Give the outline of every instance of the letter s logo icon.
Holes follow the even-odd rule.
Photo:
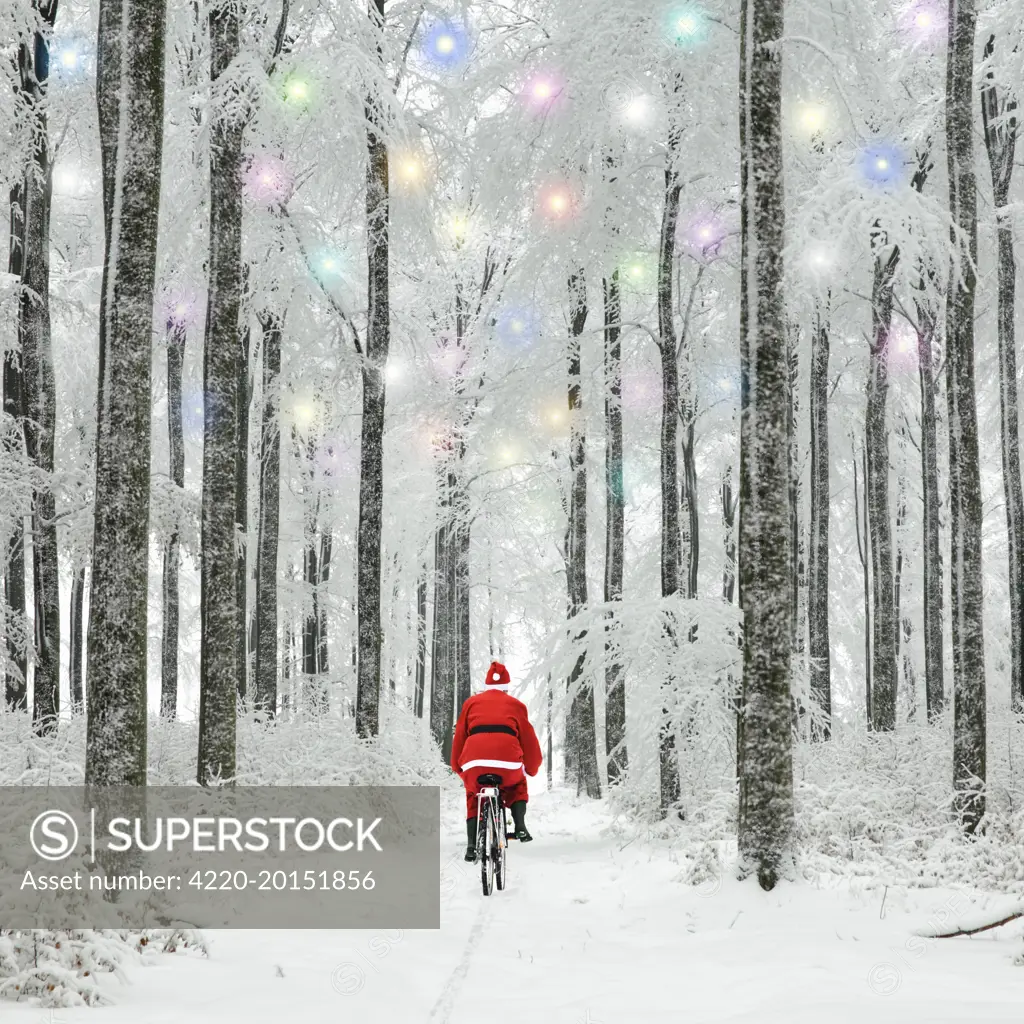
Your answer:
[[[30,829],[30,842],[37,855],[44,860],[51,861],[63,860],[71,854],[78,844],[79,836],[77,825],[68,813],[58,810],[48,810],[37,816]]]

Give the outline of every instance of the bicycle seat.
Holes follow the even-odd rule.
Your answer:
[[[496,786],[500,787],[502,784],[502,776],[497,774],[490,773],[486,774],[482,774],[477,777],[478,784],[482,786]]]

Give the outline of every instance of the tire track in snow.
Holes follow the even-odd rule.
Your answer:
[[[480,906],[466,942],[461,959],[448,978],[438,998],[430,1012],[428,1020],[440,1024],[448,1024],[455,1001],[469,971],[473,954],[478,945],[490,915],[489,909],[491,905],[488,898],[481,897],[483,901]]]

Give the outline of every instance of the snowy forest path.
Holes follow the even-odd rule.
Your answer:
[[[510,846],[508,889],[483,897],[477,866],[463,862],[462,795],[453,791],[444,795],[440,931],[209,931],[210,957],[155,955],[145,967],[128,967],[131,985],[103,979],[114,1005],[96,1009],[59,1009],[53,1016],[22,1004],[3,1004],[4,1024],[270,1024],[288,1021],[373,1020],[386,1024],[476,1024],[482,1015],[531,1024],[646,1024],[650,1021],[720,1024],[847,1024],[936,1024],[940,1022],[1019,1021],[1024,998],[1024,970],[1011,965],[1021,946],[1019,923],[970,939],[926,940],[913,934],[933,919],[952,925],[985,903],[987,912],[1015,902],[1005,895],[992,895],[972,905],[964,894],[890,886],[881,920],[882,888],[833,878],[819,887],[785,882],[764,894],[753,880],[737,883],[732,869],[690,885],[700,845],[678,837],[668,844],[613,830],[606,806],[558,792],[535,794],[527,820],[535,842]]]

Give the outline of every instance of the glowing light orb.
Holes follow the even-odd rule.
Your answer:
[[[915,24],[920,28],[927,28],[931,27],[933,20],[931,13],[926,11],[923,11],[916,14],[915,19]]]
[[[703,42],[706,38],[708,31],[708,19],[706,13],[701,7],[694,4],[688,4],[670,11],[666,25],[666,30],[670,41],[677,45],[688,46]]]
[[[293,418],[297,426],[304,428],[309,426],[315,421],[317,414],[317,410],[315,405],[312,401],[304,400],[300,400],[293,405],[292,412]]]
[[[946,25],[946,14],[945,5],[939,6],[938,0],[920,0],[904,11],[901,19],[903,29],[914,44],[938,44],[944,41]]]
[[[859,159],[861,174],[870,183],[880,185],[889,185],[897,183],[904,175],[904,156],[896,145],[881,143],[867,148],[861,152]]]
[[[79,181],[78,175],[71,169],[66,167],[62,167],[55,170],[53,174],[53,183],[59,193],[66,194],[72,194],[78,191]]]
[[[703,258],[714,257],[719,255],[720,246],[728,235],[728,229],[725,223],[713,214],[705,214],[693,218],[684,230],[684,241],[691,252]]]
[[[463,213],[458,213],[453,215],[449,218],[448,225],[448,231],[457,244],[461,244],[465,239],[468,233],[469,227],[469,216]]]
[[[301,79],[290,79],[286,86],[286,95],[289,100],[299,102],[306,100],[309,95],[309,88],[306,82]]]
[[[73,70],[78,67],[79,57],[78,53],[70,49],[66,49],[61,52],[60,57],[60,62],[65,69]]]
[[[632,98],[623,111],[625,119],[635,123],[649,120],[651,113],[651,105],[648,97],[642,95]]]
[[[401,381],[405,377],[404,366],[400,362],[393,360],[389,360],[385,369],[385,376],[387,381],[393,383]]]
[[[827,119],[826,109],[821,105],[814,103],[805,103],[798,107],[796,113],[796,120],[797,126],[801,133],[807,136],[813,136],[818,134],[824,129]]]
[[[424,58],[436,66],[443,68],[454,68],[464,63],[469,56],[470,44],[468,33],[462,25],[451,21],[443,20],[427,26],[421,42],[421,51]]]
[[[531,310],[513,308],[502,312],[498,317],[496,327],[499,340],[505,348],[514,351],[520,351],[531,345],[539,334],[537,319]]]
[[[421,162],[415,157],[406,157],[400,163],[399,168],[401,177],[403,181],[410,184],[415,183],[421,180],[423,176],[423,167]]]
[[[162,295],[160,307],[165,324],[168,330],[175,328],[186,328],[195,324],[199,317],[201,303],[198,293],[190,287],[181,285],[168,288]]]
[[[571,186],[563,182],[556,182],[543,187],[539,194],[539,209],[549,223],[563,223],[571,220],[578,207],[577,197]]]
[[[248,163],[243,172],[243,191],[250,200],[267,203],[284,202],[290,196],[294,183],[288,168],[282,160],[263,155],[255,157]]]

